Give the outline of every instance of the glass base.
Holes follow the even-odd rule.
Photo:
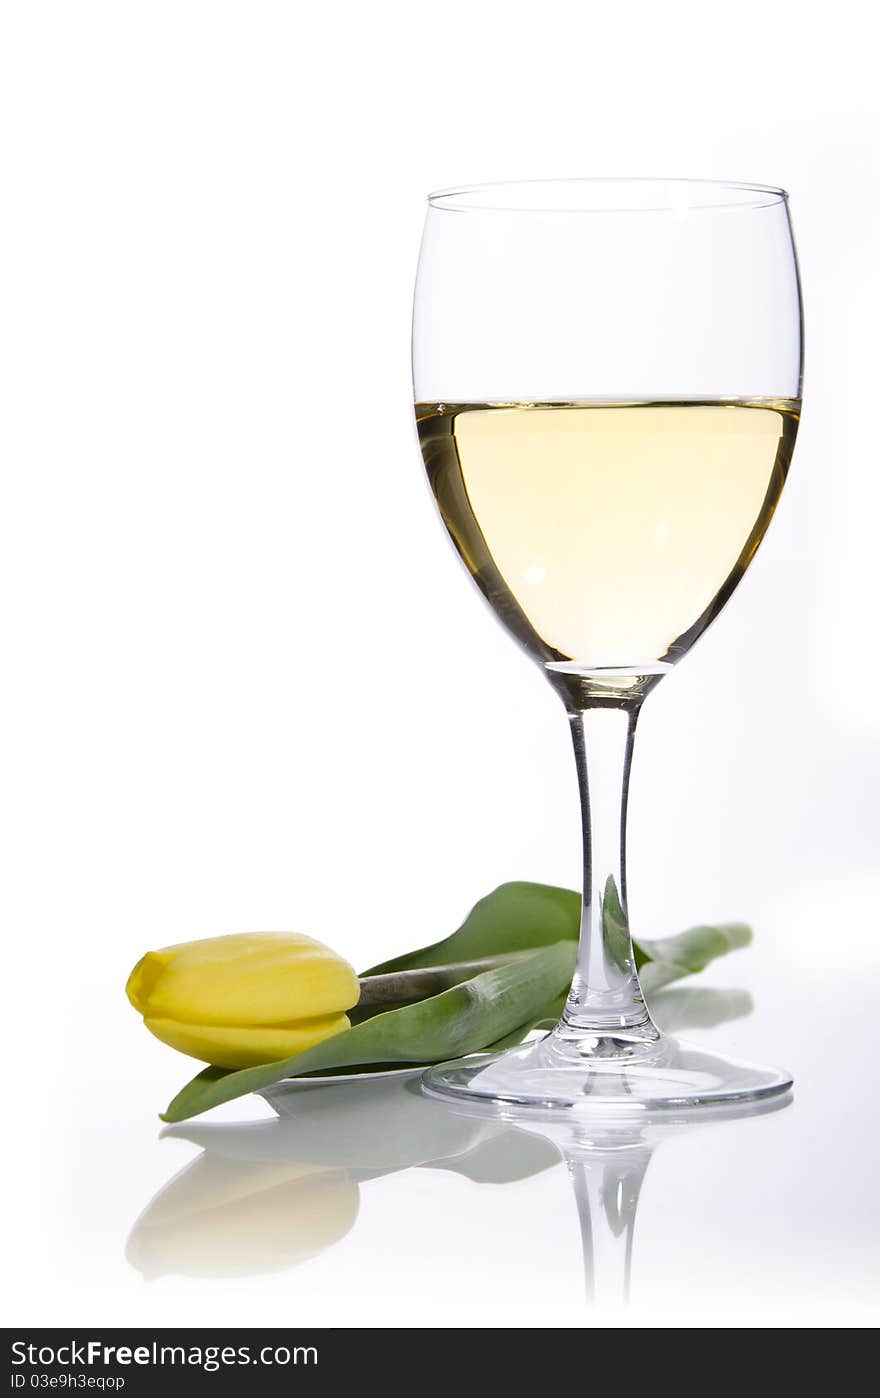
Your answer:
[[[599,1116],[639,1115],[648,1112],[754,1101],[790,1091],[793,1081],[790,1073],[733,1060],[662,1035],[648,1042],[579,1035],[577,1045],[553,1032],[537,1043],[498,1054],[485,1054],[431,1067],[422,1077],[422,1090],[431,1096],[488,1101],[538,1109],[563,1109]]]

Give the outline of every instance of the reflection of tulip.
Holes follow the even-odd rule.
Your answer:
[[[347,1234],[358,1216],[359,1186],[344,1171],[278,1161],[261,1164],[242,1164],[204,1154],[162,1189],[135,1225],[126,1248],[127,1260],[148,1279],[170,1274],[203,1277],[231,1277],[267,1273],[291,1267],[327,1249]]]
[[[414,1083],[396,1076],[283,1090],[278,1084],[270,1090],[274,1106],[285,1114],[275,1119],[246,1123],[190,1123],[165,1130],[162,1135],[202,1147],[202,1154],[158,1193],[137,1221],[128,1241],[126,1259],[148,1279],[169,1273],[197,1276],[259,1275],[299,1264],[338,1241],[356,1222],[359,1184],[414,1167],[439,1168],[481,1183],[500,1184],[524,1179],[559,1163],[560,1152],[541,1136],[514,1129],[486,1115],[457,1113],[419,1093]]]
[[[358,979],[350,965],[325,946],[303,935],[284,933],[252,933],[211,938],[177,945],[145,955],[132,971],[125,990],[154,1036],[184,1053],[220,1067],[241,1068],[291,1057],[350,1026],[345,1011],[357,1003],[360,991]]]

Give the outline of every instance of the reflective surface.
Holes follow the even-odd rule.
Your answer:
[[[334,1246],[356,1226],[362,1186],[396,1172],[427,1168],[451,1172],[477,1185],[497,1187],[518,1184],[565,1162],[573,1187],[571,1226],[581,1238],[586,1301],[624,1302],[629,1300],[636,1214],[643,1181],[654,1151],[665,1140],[687,1132],[785,1109],[791,1098],[778,1096],[766,1103],[649,1113],[639,1118],[576,1118],[559,1123],[558,1114],[457,1103],[450,1106],[421,1094],[414,1078],[306,1089],[285,1087],[265,1095],[280,1114],[276,1121],[237,1126],[209,1125],[172,1128],[170,1134],[199,1145],[202,1154],[159,1192],[136,1223],[126,1249],[127,1259],[148,1279],[177,1274],[196,1277],[235,1277],[292,1269]]]
[[[488,1116],[422,1097],[415,1078],[274,1093],[276,1111],[260,1098],[248,1098],[185,1125],[163,1129],[152,1112],[179,1083],[179,1065],[169,1053],[166,1080],[133,1077],[121,1090],[113,1061],[98,1059],[89,1082],[65,1075],[31,1084],[27,1101],[8,1120],[6,1155],[23,1180],[9,1204],[12,1257],[7,1313],[11,1325],[38,1314],[50,1325],[346,1325],[625,1326],[874,1325],[880,1296],[880,1123],[851,1067],[873,1052],[874,977],[855,981],[803,959],[793,974],[759,928],[754,947],[696,981],[658,991],[650,1001],[661,1027],[711,1051],[719,1044],[744,1059],[772,1059],[780,1004],[785,1008],[785,1048],[798,1085],[792,1104],[693,1123],[677,1114],[611,1131],[535,1116],[526,1130],[513,1112]]]
[[[831,1087],[818,1055],[809,1062],[804,1038],[799,1057],[799,1095],[737,1107],[692,1109],[606,1122],[427,1098],[413,1077],[271,1091],[272,1117],[250,1122],[196,1121],[164,1130],[162,1146],[188,1147],[189,1159],[145,1203],[125,1242],[125,1276],[150,1281],[147,1302],[208,1292],[222,1306],[245,1306],[254,1323],[287,1305],[299,1323],[518,1325],[730,1325],[795,1323],[854,1324],[880,1297],[880,1219],[873,1182],[880,1155],[876,1124]],[[663,1027],[710,1046],[717,1026],[745,1052],[750,1039],[764,1047],[747,991],[694,985],[658,992],[651,1005]]]

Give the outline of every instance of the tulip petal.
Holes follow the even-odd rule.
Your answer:
[[[144,1020],[146,1027],[163,1042],[183,1053],[215,1066],[227,1068],[249,1067],[274,1062],[294,1055],[351,1027],[345,1014],[329,1014],[285,1025],[244,1026],[188,1023],[164,1017],[147,1016]]]
[[[143,1014],[147,1007],[151,995],[158,981],[173,958],[176,948],[167,948],[162,951],[146,953],[132,970],[125,987],[127,996],[134,1007]]]
[[[291,933],[247,933],[205,939],[170,947],[145,957],[132,974],[129,995],[136,1007],[151,1017],[203,1025],[232,1026],[271,1026],[343,1012],[357,1003],[361,989],[353,968],[333,951],[308,937]]]

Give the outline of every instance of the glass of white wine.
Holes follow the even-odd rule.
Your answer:
[[[789,1075],[693,1049],[657,1031],[640,988],[628,923],[625,862],[626,803],[634,733],[642,701],[715,619],[737,586],[765,534],[787,476],[799,420],[803,360],[800,285],[786,192],[766,185],[683,180],[578,179],[495,184],[430,195],[413,306],[413,371],[418,432],[427,473],[443,521],[464,564],[501,622],[544,673],[568,711],[580,783],[584,857],[582,921],[575,976],[561,1021],[540,1043],[429,1069],[423,1081],[428,1092],[533,1106],[620,1112],[762,1098],[791,1088]]]

